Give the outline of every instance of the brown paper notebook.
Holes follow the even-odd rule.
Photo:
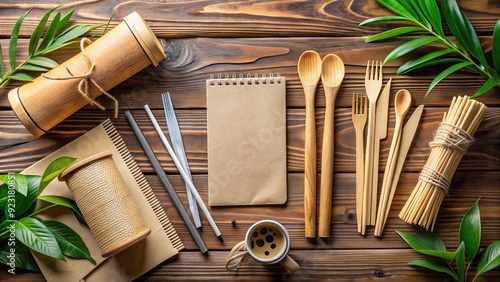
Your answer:
[[[100,125],[23,171],[26,174],[36,174],[41,175],[48,164],[53,160],[62,156],[78,157],[77,161],[103,151],[111,151],[114,159],[147,225],[151,230],[151,234],[143,240],[111,258],[105,259],[100,256],[101,252],[93,236],[88,228],[78,222],[70,210],[65,208],[54,208],[43,214],[43,218],[58,220],[73,228],[84,240],[97,264],[97,266],[84,259],[75,259],[67,258],[67,262],[60,261],[34,252],[35,258],[47,281],[130,281],[140,276],[177,253],[184,248],[183,244],[156,196],[125,145],[121,137],[109,119]],[[73,198],[65,182],[56,179],[44,190],[43,195],[58,195]]]
[[[207,103],[208,166],[209,205],[214,206],[251,205],[284,204],[287,199],[286,125],[286,81],[284,77],[252,77],[244,78],[240,76],[226,79],[210,79],[206,81]]]

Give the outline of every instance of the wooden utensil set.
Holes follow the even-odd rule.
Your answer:
[[[395,106],[396,124],[392,142],[386,165],[377,214],[378,176],[380,141],[387,137],[388,112],[391,78],[387,83],[382,92],[382,64],[378,62],[368,62],[365,79],[365,85],[366,95],[355,93],[352,98],[352,118],[356,135],[356,204],[358,233],[365,235],[367,226],[375,226],[375,236],[381,236],[388,215],[403,163],[417,128],[423,109],[423,105],[417,108],[405,127],[402,126],[404,118],[411,104],[411,94],[406,90],[400,90],[395,97]],[[333,131],[335,98],[345,73],[344,65],[341,59],[335,55],[329,54],[322,60],[317,52],[309,50],[304,52],[299,59],[298,64],[299,77],[304,90],[306,101],[304,201],[305,231],[305,237],[310,238],[316,237],[316,129],[314,103],[316,89],[321,77],[326,99],[324,131],[322,151],[319,222],[319,237],[330,238],[330,227],[332,202],[334,139]],[[366,144],[364,140],[364,130],[368,120]]]

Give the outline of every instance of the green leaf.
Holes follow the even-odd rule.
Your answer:
[[[418,0],[399,0],[402,6],[406,8],[413,16],[416,20],[418,20],[421,24],[425,25],[427,29],[431,30],[431,25],[429,21],[427,19],[424,13],[420,8],[418,4],[417,5]]]
[[[475,98],[485,93],[490,90],[494,87],[498,85],[499,85],[500,81],[498,79],[494,78],[489,78],[476,93],[471,96],[471,98]]]
[[[460,281],[464,281],[465,271],[465,243],[462,241],[459,246],[457,250],[456,263],[458,275],[460,279]]]
[[[64,255],[74,258],[84,258],[90,260],[94,265],[96,264],[95,260],[91,256],[89,250],[80,236],[72,229],[66,225],[60,222],[56,221],[45,220],[41,222],[54,234],[56,239]]]
[[[387,55],[383,62],[383,64],[384,64],[389,61],[395,59],[412,51],[420,47],[435,41],[439,40],[439,38],[434,36],[423,36],[409,41],[395,48],[392,52]]]
[[[477,200],[467,212],[464,216],[460,225],[459,232],[459,242],[465,242],[465,248],[469,261],[473,261],[479,249],[480,242],[481,236],[481,224],[480,213]]]
[[[8,174],[6,175],[0,175],[0,182],[2,182],[8,185],[8,186],[12,186],[16,192],[20,193],[24,196],[26,196],[27,192],[27,181],[26,177],[22,174]]]
[[[11,264],[12,253],[13,253],[11,249],[15,249],[14,254],[15,254],[13,258],[15,260],[14,263],[16,268],[21,268],[33,271],[40,272],[40,270],[36,262],[28,248],[19,241],[20,240],[15,239],[14,241],[10,241],[4,240],[0,245],[0,263],[7,265]]]
[[[418,232],[415,236],[405,233],[401,231],[396,231],[408,244],[411,247],[416,251],[423,254],[443,259],[445,262],[450,263],[453,261],[457,253],[455,252],[450,252],[446,251],[445,245],[438,235],[431,232]]]
[[[393,21],[403,21],[407,20],[407,18],[400,16],[378,16],[380,17],[376,17],[364,20],[358,25],[363,26],[372,24],[376,24],[383,23]]]
[[[441,14],[438,6],[435,0],[422,0],[424,1],[419,1],[423,7],[421,7],[424,12],[431,23],[435,31],[440,35],[444,37],[444,34],[442,26]]]
[[[20,193],[16,193],[14,198],[15,200],[14,206],[6,205],[4,210],[5,214],[8,219],[15,219],[21,216],[33,206],[36,200],[39,184],[41,180],[41,176],[31,175],[25,175],[27,182],[27,194],[28,195],[24,196]]]
[[[17,43],[20,27],[25,18],[31,11],[31,9],[26,12],[18,19],[13,28],[9,44],[9,55],[10,67],[11,71],[15,69],[16,64],[17,48]]]
[[[8,200],[8,185],[4,183],[0,185],[0,210],[3,211],[5,210],[5,205],[7,204]],[[1,231],[1,227],[0,229]]]
[[[426,31],[423,28],[415,26],[409,26],[407,27],[402,27],[396,28],[386,31],[380,33],[369,37],[364,41],[368,42],[372,42],[397,36],[400,35],[418,31]]]
[[[48,68],[35,65],[30,64],[26,64],[17,68],[20,70],[32,71],[37,72],[45,72],[49,70]]]
[[[56,30],[60,20],[61,14],[59,11],[54,17],[51,22],[47,30],[39,47],[38,46],[38,50],[41,49],[45,48],[55,37],[56,35]]]
[[[43,174],[42,179],[39,190],[38,195],[40,195],[47,185],[75,161],[77,159],[70,157],[64,156],[59,158],[58,158],[53,161],[48,165]]]
[[[412,22],[417,22],[417,20],[414,15],[411,14],[399,1],[393,0],[376,0],[390,10],[397,14],[407,18],[409,20],[414,21]]]
[[[73,9],[64,16],[59,22],[56,29],[55,28],[54,34],[60,33],[59,32],[69,21],[73,14],[75,10],[76,9]]]
[[[37,198],[39,199],[59,206],[63,206],[71,209],[77,218],[80,222],[84,223],[85,221],[81,213],[76,204],[73,200],[60,196],[42,195]]]
[[[494,68],[498,75],[499,73],[500,75],[500,20],[498,20],[495,25],[493,34],[492,45],[492,52],[493,62]]]
[[[15,227],[16,238],[20,241],[25,245],[33,250],[51,257],[66,261],[66,260],[58,244],[56,239],[51,231],[43,224],[38,220],[34,218],[26,217],[21,219],[20,219],[15,222]]]
[[[59,64],[55,61],[49,58],[40,56],[34,56],[29,59],[29,63],[33,65],[35,65],[48,68],[51,69],[57,67]]]
[[[437,76],[436,77],[431,83],[427,91],[426,95],[442,80],[446,77],[454,72],[458,71],[458,70],[472,65],[472,63],[468,62],[461,62],[463,63],[458,63],[454,65],[453,65],[446,69]]]
[[[412,71],[416,69],[422,68],[428,66],[438,64],[449,62],[463,62],[464,60],[456,58],[448,58],[436,59],[436,58],[455,52],[451,49],[441,49],[424,55],[421,57],[411,60],[404,64],[398,69],[397,74],[404,74]]]
[[[450,269],[448,265],[444,265],[430,260],[414,260],[408,263],[411,265],[418,266],[430,269],[439,272],[448,274],[456,280],[459,281],[459,279],[457,275]]]
[[[482,66],[486,67],[488,64],[484,55],[480,42],[474,29],[466,15],[461,11],[458,5],[455,0],[443,0],[442,5],[443,13],[446,20],[450,29],[460,45],[461,45],[463,51],[469,50],[479,61]]]
[[[25,73],[18,72],[11,75],[9,75],[9,78],[14,80],[23,81],[33,81],[35,77],[26,73]]]
[[[497,240],[488,246],[481,254],[481,256],[477,265],[477,273],[475,277],[477,277],[483,274],[488,271],[492,270],[500,265],[500,240]]]
[[[30,38],[28,50],[28,55],[31,56],[34,54],[35,50],[40,39],[44,29],[49,17],[55,9],[56,9],[62,6],[63,5],[59,5],[55,7],[46,12],[36,27],[32,34]]]
[[[39,50],[37,50],[36,55],[40,55],[49,53],[64,47],[68,46],[77,42],[79,41],[71,41],[63,44],[57,44],[51,43],[50,45],[43,49]]]
[[[83,35],[88,32],[100,27],[100,25],[98,26],[86,25],[73,25],[65,31],[55,38],[53,44],[62,44],[69,41],[73,40]]]

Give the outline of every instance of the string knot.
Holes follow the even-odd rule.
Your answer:
[[[86,38],[82,38],[80,42],[80,49],[87,67],[87,71],[82,73],[81,75],[74,75],[66,65],[66,69],[70,76],[64,77],[53,77],[49,76],[44,73],[41,76],[45,78],[51,80],[68,80],[75,79],[80,80],[78,84],[78,92],[92,105],[96,106],[102,110],[105,110],[105,107],[93,99],[89,94],[89,85],[92,84],[102,93],[114,101],[114,117],[117,118],[118,114],[118,103],[117,99],[110,94],[101,87],[91,76],[95,70],[96,64],[89,57],[84,51],[85,46],[92,43],[91,39]]]
[[[428,144],[432,147],[437,147],[439,146],[457,150],[465,154],[466,151],[470,146],[473,143],[474,139],[468,132],[461,128],[450,123],[442,122],[438,128],[435,134],[434,140]]]

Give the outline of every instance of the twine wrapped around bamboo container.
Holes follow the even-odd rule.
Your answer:
[[[38,77],[32,82],[10,91],[8,97],[13,110],[26,128],[35,136],[40,136],[84,106],[89,103],[104,109],[95,99],[103,93],[115,101],[115,118],[117,114],[117,100],[107,92],[109,90],[151,64],[156,66],[166,57],[160,43],[145,21],[136,11],[124,18],[122,22],[93,43],[88,39],[84,38],[81,42],[81,52],[52,70]]]
[[[447,113],[444,114],[443,120],[436,131],[433,141],[428,145],[432,148],[429,157],[420,174],[418,182],[400,213],[399,217],[410,224],[415,224],[433,230],[440,207],[445,195],[448,194],[452,178],[462,158],[466,151],[473,142],[473,136],[482,120],[487,107],[482,103],[471,99],[467,96],[461,97],[454,97]]]
[[[112,152],[103,152],[87,158],[69,167],[61,174],[60,179],[65,181],[73,195],[75,201],[97,242],[102,252],[102,257],[111,257],[146,237],[150,234],[151,230],[146,225],[112,157]]]

